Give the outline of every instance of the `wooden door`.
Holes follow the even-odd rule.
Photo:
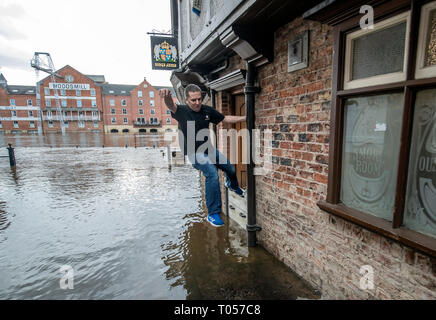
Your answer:
[[[244,142],[242,137],[238,135],[238,154],[237,158],[238,160],[235,166],[239,184],[241,188],[245,189],[247,181],[247,165],[243,163],[243,160],[246,164],[246,158],[247,158],[244,154],[246,151],[247,145],[246,136]],[[239,94],[234,96],[234,110],[236,116],[242,116],[246,115],[245,100],[245,94]],[[246,122],[244,121],[235,124],[235,130],[239,133],[241,129],[246,129]]]

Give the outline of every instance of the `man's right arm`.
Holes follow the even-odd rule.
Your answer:
[[[165,104],[170,111],[175,114],[177,110],[177,105],[174,103],[170,90],[166,89],[160,89],[159,92],[160,97],[164,99]]]

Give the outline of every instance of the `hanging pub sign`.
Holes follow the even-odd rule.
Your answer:
[[[171,70],[179,68],[178,58],[177,39],[172,37],[163,37],[151,36],[150,38],[152,54],[152,69],[157,70]]]

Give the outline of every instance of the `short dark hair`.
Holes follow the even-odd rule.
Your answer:
[[[190,84],[186,86],[184,93],[185,94],[185,98],[186,100],[189,96],[189,92],[200,92],[201,94],[201,90],[200,87],[194,84]]]

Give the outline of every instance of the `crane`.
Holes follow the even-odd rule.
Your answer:
[[[33,57],[31,61],[31,65],[35,70],[36,75],[37,79],[37,92],[36,99],[37,97],[38,115],[41,119],[38,127],[38,132],[42,134],[42,126],[43,120],[41,108],[40,85],[40,81],[38,81],[39,71],[42,71],[50,74],[52,82],[56,83],[56,77],[63,79],[63,77],[55,72],[55,68],[51,57],[49,53],[45,52],[35,52]],[[60,122],[61,131],[63,136],[65,133],[65,129],[64,120],[58,93],[57,89],[54,89],[55,98],[56,102],[56,107],[58,118]]]

